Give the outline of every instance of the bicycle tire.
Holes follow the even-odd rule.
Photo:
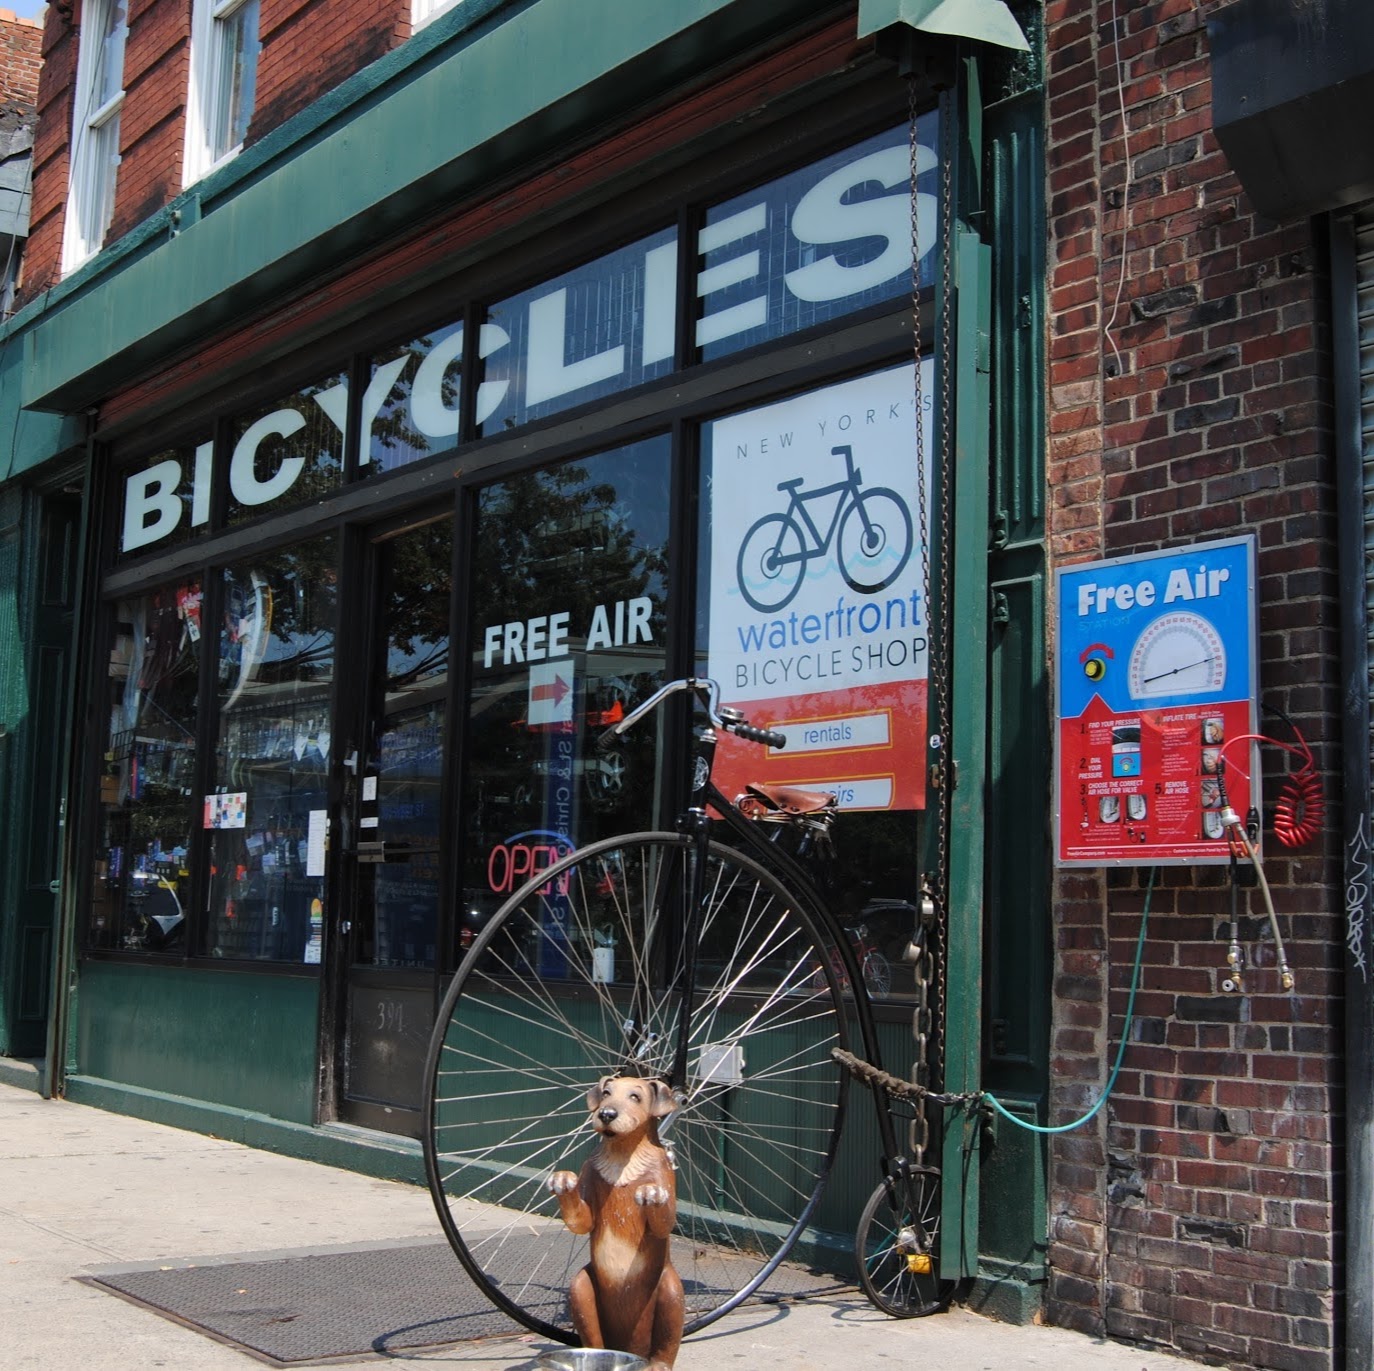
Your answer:
[[[912,524],[910,512],[904,501],[893,491],[887,488],[875,487],[858,494],[843,515],[837,533],[836,543],[839,568],[847,584],[860,593],[875,593],[895,581],[907,564],[912,550]],[[868,548],[864,515],[881,536],[881,541]],[[853,562],[873,564],[868,573],[862,576],[854,569]],[[859,530],[857,550],[851,543],[856,518]],[[901,530],[904,546],[897,552],[895,543],[897,529]],[[874,513],[874,506],[885,506],[885,513]]]
[[[737,583],[742,596],[753,608],[762,613],[773,613],[785,608],[797,594],[803,581],[806,563],[805,538],[799,525],[789,514],[773,513],[758,519],[743,536],[737,558]],[[760,540],[756,535],[777,525],[777,534],[770,532]],[[784,543],[789,540],[796,546],[794,551],[784,551]],[[769,596],[764,590],[780,592]]]
[[[426,1067],[422,1142],[430,1190],[444,1231],[464,1267],[491,1301],[537,1333],[575,1342],[566,1306],[567,1283],[587,1259],[587,1243],[564,1228],[546,1182],[554,1169],[579,1169],[591,1147],[585,1091],[603,1075],[631,1066],[635,1075],[664,1073],[674,1050],[681,991],[670,984],[683,950],[668,903],[691,840],[674,833],[644,833],[594,843],[557,862],[515,894],[481,931],[456,973],[439,1010]],[[771,872],[747,855],[711,842],[691,1021],[692,1045],[685,1101],[664,1124],[663,1137],[676,1154],[678,1223],[671,1254],[688,1294],[685,1332],[695,1332],[741,1302],[769,1277],[810,1220],[828,1175],[844,1120],[847,1085],[829,1050],[847,1041],[846,1022],[833,976],[812,984],[821,941],[812,919]],[[592,935],[598,928],[617,937],[611,980],[597,980]]]
[[[924,1317],[946,1307],[948,1290],[939,1277],[940,1175],[934,1168],[913,1168],[906,1186],[897,1180],[879,1185],[867,1201],[856,1230],[855,1255],[861,1285],[868,1299],[879,1309],[895,1318]]]

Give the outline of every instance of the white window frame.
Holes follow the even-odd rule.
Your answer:
[[[412,0],[411,11],[412,34],[420,29],[442,14],[456,7],[463,0]]]
[[[112,215],[119,160],[119,120],[124,100],[123,69],[127,33],[128,0],[87,0],[83,7],[72,120],[69,189],[63,235],[62,270],[65,275],[91,258],[103,246]],[[95,103],[105,82],[103,64],[109,50],[106,39],[119,34],[117,90],[96,107]],[[122,10],[124,22],[112,31],[110,20]]]
[[[216,152],[214,144],[227,110],[229,92],[223,88],[222,75],[226,37],[232,21],[250,4],[258,4],[260,0],[193,0],[190,76],[186,116],[186,131],[183,161],[183,185],[188,186],[238,154],[242,148],[241,142]],[[259,39],[251,53],[256,98],[256,71],[261,44]]]

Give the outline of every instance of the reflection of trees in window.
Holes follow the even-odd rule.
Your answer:
[[[473,585],[479,616],[498,610],[506,620],[568,609],[574,632],[584,632],[597,605],[648,594],[655,598],[655,620],[660,619],[667,562],[666,535],[657,540],[645,539],[637,527],[623,489],[608,480],[594,480],[590,468],[601,464],[594,461],[513,478],[483,492]],[[666,510],[666,488],[660,491],[661,510]],[[666,487],[665,479],[656,479],[655,486]]]
[[[447,671],[449,650],[450,592],[452,577],[452,525],[446,518],[397,538],[387,547],[388,569],[383,595],[383,614],[390,641],[389,680],[392,688],[417,684]]]
[[[373,386],[379,376],[393,375],[393,382],[372,423],[362,456],[361,474],[381,474],[425,457],[456,444],[460,427],[461,355],[462,323],[433,330],[425,336],[376,356],[373,361]],[[436,378],[431,354],[440,345],[451,355]]]
[[[269,486],[278,476],[285,462],[300,462],[299,472],[285,490],[260,504],[237,499],[231,500],[230,523],[255,517],[266,509],[321,499],[335,492],[342,480],[344,430],[348,391],[347,378],[340,375],[301,388],[298,392],[239,417],[233,425],[233,441],[236,446],[257,422],[294,411],[303,421],[292,433],[267,432],[253,446],[252,477],[259,487]],[[289,429],[290,420],[274,421]]]

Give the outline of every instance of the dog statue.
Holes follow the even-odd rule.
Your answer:
[[[583,1347],[621,1350],[648,1359],[652,1371],[670,1371],[681,1343],[685,1306],[683,1286],[669,1259],[669,1237],[675,1222],[676,1189],[673,1165],[658,1138],[658,1120],[671,1113],[678,1103],[664,1081],[608,1075],[587,1093],[592,1126],[601,1140],[579,1173],[557,1170],[548,1181],[570,1232],[590,1235],[590,1261],[574,1278],[569,1291],[573,1324]]]

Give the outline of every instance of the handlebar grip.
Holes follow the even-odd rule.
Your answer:
[[[612,725],[597,736],[594,742],[594,748],[597,753],[605,753],[621,736],[616,726]]]
[[[779,750],[786,747],[786,739],[785,735],[766,728],[756,728],[747,724],[741,723],[732,730],[740,737],[753,742]]]

